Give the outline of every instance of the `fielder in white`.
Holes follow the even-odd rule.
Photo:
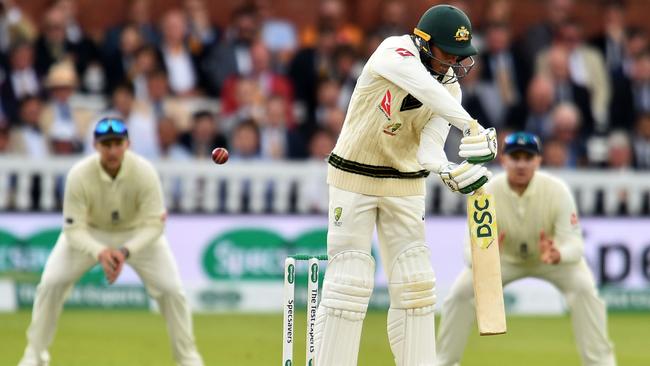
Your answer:
[[[456,79],[464,76],[471,67],[476,50],[471,44],[472,27],[467,16],[457,8],[447,5],[439,5],[431,8],[423,14],[413,34],[385,39],[367,62],[357,82],[339,139],[328,160],[329,208],[328,249],[329,260],[316,321],[316,366],[356,366],[363,321],[374,284],[375,261],[371,255],[371,237],[376,226],[378,232],[381,258],[388,277],[391,304],[388,315],[388,336],[396,364],[400,366],[433,366],[435,357],[434,314],[435,295],[434,290],[435,279],[424,238],[425,192],[425,178],[431,172],[437,173],[452,190],[467,194],[482,186],[489,179],[489,172],[480,164],[496,157],[496,135],[493,129],[480,128],[480,135],[463,138],[459,155],[475,163],[451,164],[446,158],[443,148],[451,124],[465,132],[473,120],[460,104],[461,91]]]
[[[88,157],[75,164],[67,176],[63,207],[64,227],[47,262],[36,292],[31,325],[27,332],[28,344],[19,366],[45,366],[49,364],[48,349],[53,340],[58,320],[65,300],[75,282],[97,262],[101,264],[109,283],[113,283],[120,274],[125,262],[132,266],[145,284],[148,292],[158,303],[162,314],[166,320],[176,362],[181,366],[203,366],[194,342],[191,318],[176,265],[163,233],[166,215],[160,181],[153,166],[143,158],[129,151],[128,131],[121,119],[100,119],[95,128],[95,147],[98,153]]]
[[[616,366],[613,348],[607,335],[606,307],[598,295],[593,277],[583,256],[583,240],[574,200],[566,184],[551,175],[538,171],[541,160],[541,147],[537,137],[531,133],[517,132],[506,137],[502,162],[505,173],[497,175],[485,186],[486,190],[494,195],[501,252],[501,271],[504,286],[513,281],[527,277],[533,277],[548,281],[562,292],[570,309],[574,333],[584,366]],[[458,366],[475,318],[471,268],[466,268],[457,279],[443,305],[438,340],[438,366]]]

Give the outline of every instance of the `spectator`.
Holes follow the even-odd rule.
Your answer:
[[[650,113],[650,48],[639,54],[635,59],[631,69],[629,78],[621,78],[614,89],[614,94],[610,108],[610,115],[612,122],[612,127],[617,128],[623,128],[631,131],[637,115]]]
[[[494,125],[501,126],[508,110],[516,106],[523,98],[531,73],[524,56],[516,50],[511,41],[511,32],[509,24],[501,22],[497,22],[487,24],[485,31],[485,51],[481,57],[482,65],[480,74],[483,81],[490,85],[492,90],[496,91],[496,95],[499,99],[487,105],[490,111]]]
[[[279,95],[272,95],[267,101],[264,116],[259,123],[260,144],[261,158],[273,160],[292,159],[305,157],[303,137],[292,128],[289,127],[285,111],[285,101],[283,97]]]
[[[222,92],[222,112],[226,115],[239,114],[239,110],[243,107],[239,102],[238,90],[239,81],[245,78],[256,84],[256,89],[259,93],[262,99],[268,98],[272,95],[277,95],[281,96],[284,103],[284,108],[285,118],[291,127],[295,122],[293,112],[293,90],[290,81],[285,77],[272,71],[270,55],[265,45],[260,41],[255,41],[250,49],[252,68],[250,73],[244,76],[236,75],[232,75],[225,81]]]
[[[204,67],[209,84],[209,93],[219,96],[225,81],[232,75],[249,75],[253,69],[250,51],[251,46],[257,38],[260,27],[257,13],[255,7],[245,6],[235,10],[232,17],[232,24],[227,30],[224,38],[207,56],[204,62]]]
[[[218,121],[214,115],[208,111],[202,110],[196,112],[192,118],[192,130],[183,134],[180,138],[180,143],[196,158],[206,159],[211,158],[211,152],[216,147],[228,147],[228,143],[221,130]]]
[[[590,46],[583,41],[581,25],[577,21],[570,20],[561,25],[558,41],[550,48],[563,48],[568,55],[568,68],[571,81],[578,86],[586,88],[589,92],[591,104],[591,114],[595,123],[594,127],[600,132],[604,131],[607,127],[607,109],[611,96],[611,86],[607,70],[602,56],[595,48]],[[537,72],[544,72],[551,67],[547,52],[541,52],[537,59]],[[586,111],[582,111],[585,115]]]
[[[542,163],[546,168],[550,168],[561,169],[569,167],[569,155],[567,146],[559,140],[555,139],[551,139],[544,142],[544,145],[542,154],[543,158]]]
[[[212,46],[216,45],[219,38],[219,31],[217,27],[213,25],[210,16],[209,10],[204,0],[184,0],[184,10],[187,18],[189,42],[189,49],[192,55],[201,59]]]
[[[38,74],[34,66],[34,52],[33,47],[30,43],[23,41],[19,41],[14,43],[9,51],[9,67],[5,77],[5,81],[0,87],[0,96],[3,109],[10,123],[18,122],[18,101],[28,96],[40,95],[42,91],[40,83],[41,75]]]
[[[78,84],[76,71],[70,62],[63,62],[52,66],[45,80],[44,85],[48,92],[49,98],[42,112],[40,119],[40,128],[47,138],[54,138],[62,144],[58,150],[63,153],[73,152],[77,153],[82,151],[84,138],[90,130],[88,126],[92,122],[93,114],[90,110],[75,106],[71,102],[71,98]]]
[[[8,124],[6,124],[0,123],[0,154],[3,155],[11,153],[10,134],[10,128]]]
[[[356,25],[347,21],[346,17],[348,13],[346,10],[344,1],[338,0],[325,0],[320,3],[318,24],[318,28],[313,27],[309,27],[304,30],[301,35],[301,41],[303,45],[308,47],[313,46],[319,39],[317,29],[329,28],[334,31],[336,42],[339,44],[348,44],[359,50],[362,45],[363,39],[363,31]]]
[[[260,157],[260,135],[259,130],[254,121],[248,120],[237,125],[233,131],[232,135],[230,153],[230,158],[234,160],[252,160]]]
[[[297,33],[294,25],[292,22],[276,17],[274,13],[274,6],[270,0],[257,0],[258,13],[262,24],[261,39],[272,55],[274,70],[278,72],[285,73],[292,58],[297,48]]]
[[[162,61],[158,52],[153,46],[144,46],[136,51],[134,61],[130,69],[130,80],[133,81],[136,99],[141,100],[145,100],[150,99],[148,81],[149,77],[158,70],[162,70]],[[168,82],[164,81],[167,88],[168,93]],[[167,78],[167,73],[162,74]]]
[[[629,27],[626,32],[624,58],[622,68],[622,73],[620,76],[612,81],[618,81],[623,77],[630,77],[634,63],[638,56],[639,56],[648,49],[650,45],[646,31],[642,28],[636,27]]]
[[[572,167],[587,166],[586,152],[586,148],[580,134],[581,120],[580,111],[573,105],[569,103],[561,103],[554,108],[551,115],[552,132],[549,138],[560,142],[565,145],[567,152],[567,166]]]
[[[11,151],[29,158],[36,159],[41,159],[46,158],[50,153],[47,138],[41,131],[39,124],[39,120],[42,109],[42,103],[38,96],[27,96],[21,100],[19,108],[19,125],[12,129],[11,136]]]
[[[145,43],[151,45],[158,46],[160,37],[154,24],[151,20],[150,11],[151,0],[127,0],[126,10],[123,17],[124,21],[120,24],[112,27],[106,32],[103,48],[104,55],[112,55],[118,50],[123,29],[129,25],[133,25],[137,28]]]
[[[535,25],[526,30],[523,44],[525,49],[527,59],[530,64],[534,63],[540,51],[550,46],[553,40],[558,37],[560,26],[566,22],[573,14],[574,8],[574,0],[551,0],[546,3],[546,8],[547,12],[546,17],[542,22]]]
[[[171,10],[164,15],[161,23],[162,32],[163,36],[160,48],[164,64],[168,72],[170,90],[176,95],[183,96],[196,95],[198,91],[201,78],[198,71],[198,67],[199,59],[198,55],[193,55],[185,42],[185,38],[188,32],[187,22],[183,13],[179,10]]]
[[[346,116],[345,111],[337,107],[329,107],[324,110],[324,115],[321,127],[328,131],[334,136],[338,137],[342,129]]]
[[[572,76],[570,68],[570,55],[564,47],[555,45],[546,52],[540,55],[540,65],[547,65],[540,67],[542,73],[546,73],[553,80],[555,92],[555,104],[559,103],[566,102],[575,104],[579,108],[581,113],[584,117],[583,130],[583,134],[591,134],[594,130],[593,108],[592,107],[593,100],[590,96],[590,91],[584,87],[574,82]]]
[[[612,80],[617,77],[623,74],[623,64],[625,56],[626,27],[625,10],[626,12],[624,0],[606,0],[603,4],[602,15],[603,28],[602,32],[592,39],[591,44],[598,49],[605,60],[606,65]]]
[[[31,42],[36,38],[37,30],[31,20],[26,17],[21,8],[17,5],[15,0],[3,0],[0,4],[0,55],[8,51],[14,43],[21,40]]]
[[[641,114],[637,120],[633,143],[634,153],[636,164],[636,168],[646,170],[650,169],[650,114]]]
[[[526,98],[526,104],[522,103],[508,113],[506,120],[508,121],[507,126],[512,129],[517,131],[524,130],[535,134],[542,137],[548,136],[551,130],[550,115],[551,110],[554,104],[555,96],[555,92],[552,81],[544,76],[540,75],[533,78],[528,86]]]
[[[148,98],[140,100],[146,101],[152,115],[157,120],[167,117],[171,118],[176,124],[176,128],[183,134],[191,129],[191,114],[186,102],[181,98],[171,95],[169,90],[167,74],[162,70],[155,70],[148,74],[146,81]]]
[[[126,81],[134,81],[132,71],[136,63],[136,54],[144,46],[144,42],[138,28],[134,25],[127,25],[122,30],[120,37],[119,48],[104,61],[104,68],[109,76],[107,90],[111,94],[116,86]]]
[[[399,36],[411,33],[411,29],[409,29],[407,18],[407,14],[409,11],[407,3],[396,0],[384,0],[381,5],[377,9],[379,13],[379,26],[372,32],[382,39],[384,39],[390,36]]]
[[[325,79],[319,84],[317,92],[318,97],[317,101],[316,120],[317,124],[321,126],[325,125],[325,115],[327,110],[331,108],[338,108],[341,94],[341,88],[339,82],[333,79]]]
[[[629,136],[626,131],[620,130],[613,130],[608,137],[608,152],[607,167],[611,169],[620,170],[631,170],[634,164],[634,159],[633,148]]]
[[[90,41],[84,40],[78,43],[74,43],[68,40],[66,32],[67,22],[67,15],[64,7],[60,7],[56,3],[45,12],[44,19],[43,30],[35,45],[36,61],[36,69],[39,74],[46,74],[52,65],[58,63],[68,60],[73,62],[78,75],[83,75],[88,64],[95,59],[97,55]]]
[[[309,143],[309,157],[311,160],[322,161],[326,161],[334,147],[336,140],[337,136],[328,131],[324,129],[317,129],[312,136]]]
[[[158,139],[160,154],[160,158],[167,160],[184,161],[190,159],[191,155],[185,146],[179,143],[179,132],[176,126],[176,122],[172,118],[164,117],[158,121]]]
[[[230,113],[224,112],[224,122],[226,131],[231,131],[235,125],[244,120],[251,119],[255,121],[260,121],[263,117],[264,111],[265,97],[259,88],[259,85],[256,80],[249,78],[237,78],[234,90],[234,98],[237,108]]]
[[[364,65],[359,60],[355,49],[346,45],[342,45],[337,47],[334,54],[335,76],[341,87],[339,99],[337,104],[343,109],[347,110],[349,102],[358,78]]]

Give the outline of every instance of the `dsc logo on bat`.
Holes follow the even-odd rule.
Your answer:
[[[471,205],[470,206],[470,215],[471,219],[470,226],[470,234],[477,243],[479,247],[484,249],[489,247],[494,242],[496,230],[494,216],[494,209],[490,204],[492,196],[488,194],[481,194],[475,196]]]

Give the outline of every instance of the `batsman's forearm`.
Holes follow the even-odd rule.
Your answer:
[[[151,225],[140,228],[130,240],[126,242],[123,246],[127,248],[131,256],[137,253],[155,241],[163,234],[163,230],[164,226],[161,224],[151,224]]]

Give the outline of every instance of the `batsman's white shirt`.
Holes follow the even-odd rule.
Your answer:
[[[162,235],[166,213],[163,201],[162,191],[159,178],[153,166],[143,158],[127,150],[117,176],[113,179],[101,167],[98,153],[85,158],[73,166],[68,175],[66,182],[63,209],[64,224],[63,231],[69,244],[73,247],[96,258],[101,251],[108,246],[125,246],[134,255]],[[99,238],[94,232],[109,232],[126,234],[126,241],[119,243],[104,242],[105,238]]]
[[[390,37],[383,41],[365,65],[351,98],[342,130],[335,147],[329,159],[328,183],[343,190],[377,196],[411,196],[424,194],[424,179],[429,173],[419,162],[417,157],[421,134],[426,125],[433,124],[436,146],[433,150],[437,155],[436,160],[447,161],[443,148],[451,124],[462,130],[472,119],[460,104],[461,91],[457,82],[443,85],[434,78],[421,62],[419,53],[410,36]],[[454,75],[451,67],[447,75]]]

